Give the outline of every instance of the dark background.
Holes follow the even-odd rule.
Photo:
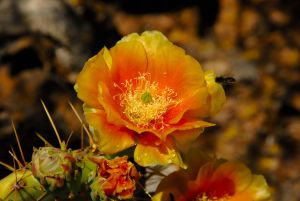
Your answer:
[[[160,30],[172,41],[200,61],[204,69],[212,69],[220,76],[236,78],[235,84],[226,84],[227,101],[223,110],[210,121],[216,122],[217,126],[207,129],[200,138],[203,149],[226,159],[243,161],[256,173],[264,174],[273,191],[275,200],[282,201],[300,201],[300,157],[299,153],[300,133],[300,51],[300,21],[297,17],[300,10],[300,2],[293,0],[184,0],[163,0],[159,1],[143,0],[104,1],[88,0],[0,0],[0,160],[13,165],[12,159],[8,153],[12,146],[19,155],[11,124],[12,119],[18,131],[26,160],[30,161],[33,147],[43,146],[43,142],[36,137],[35,132],[39,133],[54,145],[59,146],[39,99],[44,100],[63,139],[67,139],[70,133],[74,133],[70,141],[70,147],[75,149],[80,147],[80,134],[82,128],[68,104],[69,100],[81,113],[81,103],[76,97],[73,87],[77,73],[80,71],[85,61],[104,46],[111,47],[124,35],[134,32],[140,33],[146,30]],[[1,166],[0,171],[1,178],[10,173]]]

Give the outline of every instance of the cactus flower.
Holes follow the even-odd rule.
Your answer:
[[[225,100],[225,96],[222,86],[215,82],[214,72],[204,72],[198,61],[186,54],[183,49],[174,45],[161,33],[157,31],[147,31],[139,35],[134,33],[124,37],[111,49],[104,48],[96,55],[88,60],[83,69],[78,75],[75,87],[79,97],[84,103],[85,117],[92,128],[94,140],[102,152],[106,154],[113,154],[136,145],[134,156],[135,161],[142,166],[173,163],[183,166],[178,150],[178,146],[185,146],[199,136],[204,127],[214,125],[203,120],[219,111]]]
[[[263,176],[252,174],[250,170],[244,165],[240,163],[230,162],[223,160],[203,160],[199,154],[195,154],[189,162],[192,163],[189,170],[180,170],[171,174],[163,179],[160,183],[157,189],[157,194],[153,197],[152,201],[167,201],[171,200],[176,201],[270,201],[271,199],[269,188]]]

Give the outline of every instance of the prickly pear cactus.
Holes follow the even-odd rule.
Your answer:
[[[127,157],[121,157],[114,159],[107,159],[103,156],[92,152],[88,149],[84,150],[73,150],[64,151],[60,149],[52,147],[42,147],[33,151],[32,162],[25,167],[21,169],[16,170],[6,177],[0,180],[0,201],[24,201],[33,200],[37,201],[70,200],[91,200],[95,201],[106,200],[118,200],[131,198],[136,188],[136,183],[139,178],[139,174],[133,164],[127,160]]]
[[[89,125],[89,130],[85,125],[72,105],[71,107],[88,136],[91,145],[77,150],[68,149],[66,143],[61,140],[54,123],[45,105],[42,100],[43,106],[59,142],[60,148],[49,146],[34,149],[31,162],[26,163],[23,154],[21,163],[12,149],[10,153],[20,168],[16,169],[4,163],[13,172],[0,181],[0,201],[55,201],[82,200],[86,201],[153,200],[161,201],[176,200],[227,200],[260,201],[270,200],[270,195],[267,184],[261,175],[251,175],[251,171],[241,164],[235,163],[227,163],[221,164],[220,160],[205,156],[194,150],[189,154],[189,148],[196,146],[195,150],[199,149],[197,140],[199,135],[207,127],[213,126],[213,123],[206,122],[205,118],[212,116],[220,110],[225,101],[225,94],[223,88],[216,80],[215,74],[211,71],[203,71],[197,61],[188,55],[180,48],[175,46],[161,33],[157,31],[146,31],[140,35],[133,33],[123,38],[111,49],[104,48],[96,55],[87,61],[83,69],[79,74],[76,81],[75,88],[78,96],[83,102],[84,115]],[[150,181],[151,176],[159,176],[162,182],[158,184],[148,193],[145,189],[146,183]],[[167,167],[174,164],[172,171],[177,171],[167,176],[158,167]],[[19,150],[22,154],[19,138],[16,134]],[[143,174],[138,173],[135,163],[139,167]],[[130,155],[134,162],[127,160]],[[141,184],[138,182],[142,174]],[[50,145],[46,140],[42,138],[45,143]]]
[[[23,169],[16,170],[6,177],[1,180],[0,181],[0,200],[7,201],[19,201],[32,200],[49,201],[54,200],[54,198],[53,194],[51,194],[47,193],[42,184],[33,176],[32,172],[28,169],[23,168]]]

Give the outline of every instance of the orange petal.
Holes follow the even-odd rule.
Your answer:
[[[189,110],[196,109],[200,111],[197,111],[198,115],[202,115],[207,116],[207,104],[209,96],[206,85],[204,77],[204,73],[200,65],[196,60],[189,56],[185,54],[184,50],[170,43],[168,43],[158,48],[155,55],[151,56],[148,56],[149,66],[149,71],[151,75],[151,79],[159,83],[161,88],[167,87],[173,90],[177,94],[176,99],[181,100],[181,103],[174,107],[170,109],[165,116],[166,122],[170,123],[174,123],[178,122],[185,112]]]
[[[160,201],[169,201],[170,199],[170,194],[172,194],[174,198],[177,198],[183,195],[184,195],[187,190],[187,183],[189,178],[188,177],[183,171],[178,171],[169,175],[159,183],[159,185],[156,190],[157,193],[152,198],[153,201],[155,200]]]
[[[125,127],[119,127],[115,125],[108,123],[106,119],[106,115],[104,111],[102,110],[94,110],[96,109],[89,110],[85,109],[85,116],[87,121],[93,128],[93,137],[99,148],[104,154],[111,154],[116,153],[132,146],[135,144],[134,139],[134,132],[130,130]]]
[[[164,142],[161,139],[152,133],[148,132],[146,132],[136,136],[138,143],[143,145],[146,146],[154,146],[158,147]]]
[[[145,73],[147,69],[148,65],[147,56],[145,50],[143,46],[140,42],[135,41],[131,41],[129,42],[120,42],[110,49],[110,53],[112,60],[112,65],[111,72],[113,79],[113,81],[121,87],[121,83],[125,83],[126,79],[128,81],[131,79],[137,78],[139,75]],[[114,83],[105,83],[112,86],[113,86]]]
[[[102,82],[99,82],[98,89],[98,95],[99,93],[98,100],[99,102],[103,107],[106,113],[106,118],[108,122],[118,125],[124,125],[126,121],[122,116],[123,114],[121,106],[118,100],[114,99],[114,98],[113,94],[112,96],[113,90],[110,90],[106,83]]]
[[[134,158],[135,162],[141,166],[147,166],[162,165],[166,165],[172,163],[176,164],[184,168],[186,167],[184,163],[183,163],[180,155],[175,149],[172,145],[162,145],[160,146],[164,146],[162,151],[161,147],[155,146],[149,146],[141,144],[137,144],[134,154]]]
[[[187,89],[184,95],[181,95],[185,98],[180,98],[182,102],[175,106],[169,109],[165,115],[164,114],[164,119],[166,123],[175,124],[182,118],[185,113],[190,110],[194,111],[193,113],[197,114],[197,118],[205,116],[207,112],[207,103],[208,95],[207,88],[203,87],[201,88],[196,89],[193,91]],[[186,115],[189,116],[191,115]]]
[[[204,78],[204,74],[199,63],[191,57],[185,54],[184,50],[182,48],[175,46],[171,43],[167,43],[157,48],[155,55],[148,57],[149,72],[153,80],[157,81],[162,87],[166,86],[172,89],[179,94],[177,96],[184,98],[180,95],[184,95],[187,90],[192,90],[198,89],[205,85]]]
[[[90,106],[97,108],[99,108],[100,104],[97,99],[98,95],[98,85],[99,81],[109,80],[108,79],[108,68],[104,59],[103,58],[101,51],[98,54],[91,58],[85,63],[84,67],[77,77],[75,88],[78,94],[78,97],[84,102]]]
[[[197,131],[193,129],[203,128],[208,127],[216,125],[215,124],[203,121],[191,120],[183,118],[176,124],[174,125],[169,125],[162,131],[152,131],[163,140],[165,140],[169,134],[173,133],[174,131],[178,132],[180,131],[184,131],[191,132],[188,130],[194,130],[195,132]],[[192,133],[192,134],[196,135],[195,133],[191,131]],[[196,136],[191,136],[191,138],[194,138]],[[178,134],[177,136],[179,137]],[[188,134],[187,135],[188,137]]]
[[[244,165],[240,163],[228,162],[221,164],[217,169],[212,177],[212,180],[217,180],[218,178],[226,176],[228,178],[229,178],[234,181],[234,182],[236,186],[235,192],[240,192],[246,189],[249,185],[251,183],[252,177],[251,171]]]
[[[147,59],[145,51],[141,43],[137,42],[121,42],[123,43],[118,43],[108,52],[105,48],[102,52],[105,60],[110,69],[110,75],[112,78],[108,83],[106,79],[98,83],[98,94],[99,92],[98,100],[105,110],[107,114],[107,120],[111,123],[117,124],[119,125],[124,124],[129,124],[123,114],[123,110],[120,104],[120,100],[115,97],[123,93],[123,84],[132,79],[136,78],[139,74],[144,73],[147,66]]]
[[[211,177],[215,169],[216,164],[211,162],[207,163],[205,163],[200,169],[196,169],[198,170],[198,175],[197,173],[196,179],[188,182],[188,189],[187,196],[191,198],[197,196],[197,194],[202,194],[207,192],[210,186],[211,181]],[[190,168],[193,168],[197,166],[189,166],[191,167],[187,170],[190,172],[194,170],[190,170]],[[191,172],[189,175],[193,176],[196,174],[191,174]],[[193,179],[195,178],[191,178],[189,179]]]
[[[178,130],[181,131],[185,131],[198,128],[203,128],[208,127],[216,125],[215,124],[204,121],[200,121],[192,119],[183,118],[176,124],[170,124],[166,126],[162,129],[144,128],[138,127],[129,122],[126,123],[126,127],[132,130],[133,130],[139,134],[147,132],[155,134],[155,135],[163,141],[165,141],[169,134],[173,133],[173,132]]]

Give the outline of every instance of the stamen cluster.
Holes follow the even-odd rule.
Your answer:
[[[122,93],[116,95],[115,98],[119,98],[120,104],[123,108],[123,112],[130,121],[138,126],[138,127],[158,129],[162,129],[167,125],[164,121],[163,116],[170,108],[175,106],[181,102],[174,90],[166,86],[163,88],[159,87],[159,83],[155,81],[151,82],[151,77],[149,73],[147,74],[141,74],[137,77],[133,79],[127,80],[120,85],[114,84],[114,86],[121,89]]]
[[[208,197],[204,192],[201,196],[199,196],[194,200],[197,201],[226,201],[228,198],[228,196],[225,196],[221,198],[213,197],[212,198]]]

